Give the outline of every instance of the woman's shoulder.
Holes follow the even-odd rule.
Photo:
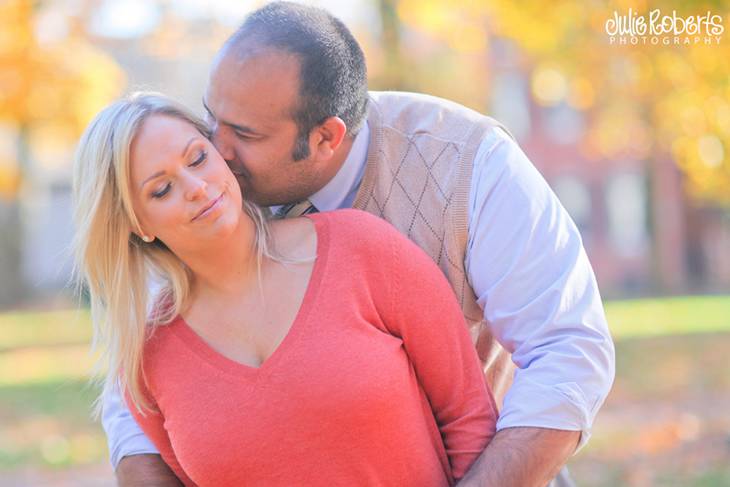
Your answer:
[[[376,238],[381,238],[386,235],[391,235],[398,232],[393,226],[384,220],[368,212],[359,209],[350,208],[346,209],[341,209],[310,215],[314,220],[326,220],[327,224],[333,226],[336,231],[346,233],[355,234],[365,239]]]
[[[356,209],[343,209],[310,216],[317,216],[321,219],[326,219],[331,230],[333,244],[343,249],[342,254],[359,255],[369,257],[367,265],[375,263],[378,267],[389,269],[402,266],[404,262],[419,266],[435,266],[433,259],[413,241],[386,220],[365,211]]]
[[[369,267],[375,264],[379,267],[389,267],[394,257],[395,247],[399,247],[406,238],[399,233],[395,228],[386,221],[370,213],[356,209],[343,209],[309,215],[314,221],[317,227],[318,236],[322,238],[330,252],[336,258],[344,259],[352,264],[359,263]]]
[[[152,298],[152,304],[148,311],[147,321],[145,326],[144,353],[146,360],[152,356],[162,353],[169,342],[174,330],[179,324],[181,317],[175,310],[172,295],[168,288],[161,288]]]
[[[179,327],[180,317],[178,316],[170,321],[164,323],[149,321],[145,328],[144,349],[145,358],[150,358],[157,355],[166,353],[171,340],[174,335],[175,328]]]

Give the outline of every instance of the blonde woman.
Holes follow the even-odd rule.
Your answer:
[[[454,485],[492,438],[497,414],[452,290],[434,263],[417,247],[382,220],[360,211],[346,210],[267,222],[259,209],[245,200],[233,174],[208,139],[208,127],[185,109],[157,94],[137,94],[107,107],[90,124],[80,142],[74,169],[78,270],[90,293],[96,341],[102,348],[108,366],[107,384],[121,383],[132,414],[184,485],[258,485],[431,486]],[[147,289],[147,277],[155,273],[165,285],[153,304]]]

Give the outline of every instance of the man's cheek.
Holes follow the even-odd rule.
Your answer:
[[[238,163],[229,161],[225,161],[228,166],[230,170],[237,178],[242,177],[242,176],[244,172],[242,166]]]
[[[236,175],[236,180],[242,192],[242,193],[246,191],[245,190],[248,184],[246,179],[244,176],[240,175]]]

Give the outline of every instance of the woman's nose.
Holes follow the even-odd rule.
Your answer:
[[[201,197],[206,197],[207,182],[203,179],[195,175],[193,175],[187,172],[185,178],[185,196],[187,200],[192,201]]]

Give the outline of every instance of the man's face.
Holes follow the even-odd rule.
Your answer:
[[[265,50],[241,60],[231,54],[221,56],[213,66],[204,98],[205,106],[213,132],[212,141],[232,170],[247,198],[262,206],[282,204],[303,200],[323,187],[320,167],[311,156],[295,162],[292,156],[298,134],[297,124],[292,117],[298,101],[299,83],[299,61],[295,56],[275,50]]]

